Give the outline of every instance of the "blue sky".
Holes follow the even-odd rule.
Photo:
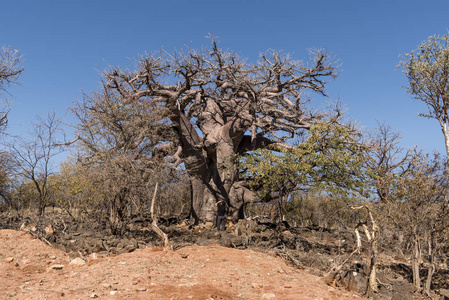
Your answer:
[[[328,85],[328,93],[331,99],[339,98],[348,110],[347,117],[357,121],[363,127],[375,127],[377,122],[386,123],[402,134],[404,147],[416,145],[428,152],[435,150],[445,154],[443,137],[437,121],[420,118],[417,113],[427,111],[424,105],[405,92],[406,77],[397,67],[400,60],[399,55],[413,50],[430,35],[447,33],[449,26],[449,1],[382,0],[370,1],[357,0],[287,1],[212,1],[150,1],[82,0],[74,1],[16,0],[2,2],[0,6],[0,44],[19,49],[23,55],[25,72],[21,78],[22,85],[10,88],[9,92],[14,96],[12,109],[9,116],[9,132],[15,134],[30,130],[30,122],[37,115],[44,115],[54,110],[60,116],[65,115],[68,122],[76,122],[65,110],[76,100],[82,99],[82,92],[96,90],[99,85],[98,71],[110,65],[132,66],[131,57],[163,48],[169,51],[189,45],[195,48],[210,44],[206,37],[209,33],[219,37],[221,48],[233,50],[254,63],[260,53],[268,49],[276,49],[291,53],[298,59],[308,59],[307,48],[325,48],[341,65],[339,77]]]

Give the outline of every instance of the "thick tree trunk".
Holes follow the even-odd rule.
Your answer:
[[[238,185],[238,171],[235,164],[235,156],[244,135],[243,131],[234,131],[233,125],[242,125],[235,122],[229,122],[225,124],[221,119],[215,116],[214,122],[207,122],[203,123],[202,129],[204,136],[200,137],[194,127],[183,113],[175,109],[175,115],[172,119],[177,128],[182,149],[183,160],[191,181],[192,196],[191,209],[191,216],[197,223],[201,222],[214,221],[216,216],[216,202],[223,200],[227,203],[229,213],[234,219],[238,218],[241,213],[243,206],[243,194],[250,194],[242,186]]]
[[[248,196],[251,192],[238,184],[237,179],[237,171],[232,163],[222,164],[228,167],[222,167],[221,173],[217,168],[217,163],[213,160],[209,160],[209,164],[207,168],[202,168],[200,173],[194,174],[190,176],[191,180],[192,196],[191,217],[194,217],[196,223],[201,222],[214,221],[216,217],[216,208],[215,203],[223,199],[227,204],[229,215],[234,219],[238,219],[241,215],[244,203],[245,191]]]

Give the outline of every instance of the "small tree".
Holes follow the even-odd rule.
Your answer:
[[[18,50],[7,47],[2,47],[0,50],[0,133],[3,133],[7,124],[7,117],[9,110],[9,103],[7,98],[3,92],[7,93],[6,89],[11,85],[18,84],[19,75],[25,70],[21,67],[22,57]],[[11,177],[11,159],[10,154],[0,149],[0,198],[0,202],[5,201],[9,206],[13,205],[10,191]]]
[[[412,247],[412,257],[411,257],[413,277],[413,283],[418,290],[422,289],[420,274],[421,263],[424,258],[422,250],[427,248],[428,266],[428,273],[426,282],[424,286],[424,291],[428,293],[430,290],[432,277],[436,269],[436,262],[438,249],[441,245],[440,240],[444,238],[445,230],[449,224],[447,214],[448,208],[447,193],[448,183],[447,176],[445,172],[446,166],[437,155],[431,159],[426,156],[421,156],[414,159],[409,171],[401,177],[398,186],[397,200],[388,204],[388,217],[398,229],[403,231],[410,240]]]
[[[419,153],[416,148],[406,149],[400,145],[401,139],[401,135],[393,130],[391,127],[384,124],[378,124],[378,127],[367,135],[368,136],[366,152],[366,168],[373,187],[380,203],[386,203],[394,200],[395,188],[396,183],[409,169],[413,160]]]
[[[404,55],[404,60],[400,62],[400,66],[408,78],[409,84],[407,91],[417,99],[422,101],[428,106],[428,113],[421,113],[420,116],[437,120],[444,135],[447,155],[449,161],[449,36],[446,34],[441,37],[437,35],[431,36],[414,50]]]
[[[73,218],[77,218],[84,213],[89,214],[96,210],[96,205],[100,204],[98,200],[103,198],[103,190],[97,186],[95,180],[96,176],[92,174],[92,170],[84,166],[73,157],[71,157],[60,164],[58,173],[51,177],[49,183],[54,193],[55,200],[57,205],[64,210]]]
[[[58,135],[61,131],[61,122],[54,113],[48,115],[46,119],[38,117],[38,122],[34,126],[34,130],[30,134],[30,138],[20,137],[16,138],[15,142],[11,147],[14,157],[17,175],[22,176],[33,184],[38,195],[38,212],[41,217],[44,214],[45,208],[51,195],[48,182],[49,177],[54,173],[52,162],[53,158],[62,152],[61,146],[57,139]]]
[[[113,232],[119,234],[126,223],[126,219],[132,212],[140,214],[150,205],[149,189],[159,182],[159,203],[166,206],[167,202],[162,202],[165,189],[180,171],[177,167],[180,162],[180,158],[171,161],[165,159],[166,154],[172,150],[172,145],[164,142],[175,136],[174,129],[167,125],[167,120],[161,120],[163,108],[146,101],[133,101],[125,103],[123,98],[104,89],[103,93],[97,93],[85,96],[85,100],[77,104],[72,110],[81,121],[77,126],[80,143],[78,143],[80,160],[86,169],[88,169],[96,185],[101,187],[104,194],[102,206],[109,210],[108,220]]]
[[[279,149],[280,154],[275,151],[263,150],[257,150],[242,157],[240,166],[245,172],[243,178],[247,180],[252,189],[257,192],[262,199],[268,196],[283,199],[279,204],[281,213],[285,214],[285,197],[290,191],[299,190],[314,190],[325,191],[334,195],[338,194],[344,197],[349,197],[355,194],[366,194],[368,191],[363,183],[364,173],[363,165],[365,160],[363,146],[359,143],[358,138],[352,129],[336,124],[332,124],[324,122],[319,122],[310,128],[310,134],[305,140],[295,147]]]

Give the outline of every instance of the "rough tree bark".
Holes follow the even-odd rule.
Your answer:
[[[155,147],[151,157],[155,159],[164,159],[173,169],[183,163],[191,181],[192,195],[191,215],[196,222],[211,221],[215,218],[215,203],[220,200],[226,200],[233,218],[242,217],[244,204],[254,200],[255,196],[249,189],[245,181],[240,178],[235,156],[256,149],[276,146],[289,147],[286,140],[301,134],[311,126],[316,120],[324,118],[324,114],[309,110],[305,104],[311,100],[303,93],[307,91],[325,95],[326,80],[336,77],[336,70],[326,53],[317,51],[308,67],[288,56],[272,50],[261,56],[259,64],[249,64],[234,54],[218,48],[216,41],[212,38],[212,46],[200,52],[189,50],[187,54],[179,51],[172,54],[162,53],[137,58],[138,68],[134,71],[124,71],[116,67],[104,73],[103,92],[92,96],[98,98],[120,98],[123,107],[143,102],[147,103],[160,113],[159,125],[163,126],[172,133],[166,136],[159,135],[160,142]],[[338,119],[339,111],[329,118],[333,121]],[[89,111],[89,98],[83,108]],[[166,82],[175,82],[172,86]]]

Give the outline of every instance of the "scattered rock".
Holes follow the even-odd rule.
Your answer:
[[[50,270],[62,270],[64,267],[64,265],[60,264],[54,264],[56,265],[52,265],[47,269]]]
[[[276,295],[273,293],[264,293],[261,298],[264,299],[271,299],[276,298]]]
[[[51,224],[49,225],[45,228],[45,233],[48,235],[52,235],[54,232],[52,225]]]
[[[71,261],[70,261],[69,265],[76,267],[79,267],[85,265],[86,263],[82,258],[78,257],[76,258]]]
[[[88,258],[88,262],[89,261],[97,260],[99,257],[97,253],[91,253]]]
[[[96,293],[92,293],[90,296],[90,298],[98,298],[98,295]]]
[[[27,232],[28,231],[35,232],[37,230],[36,226],[31,224],[27,225],[25,224],[27,223],[23,223],[20,228],[20,230]]]
[[[253,289],[257,290],[261,288],[262,286],[260,284],[254,283],[253,282],[252,287]]]
[[[290,232],[292,231],[287,230],[283,231],[282,235],[283,234],[285,236],[292,236],[294,235]]]
[[[14,258],[12,257],[8,257],[4,259],[4,262],[8,263],[12,263],[10,262],[14,261]]]

